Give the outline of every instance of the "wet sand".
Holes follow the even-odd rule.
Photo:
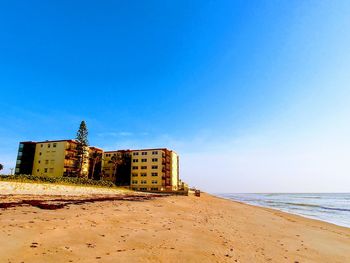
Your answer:
[[[0,262],[152,262],[300,262],[350,262],[350,229],[265,208],[256,207],[202,194],[202,197],[184,196],[158,197],[149,199],[132,201],[116,200],[95,201],[76,204],[69,204],[59,209],[53,210],[44,209],[27,204],[0,209]],[[40,198],[40,196],[3,196],[0,200],[4,203],[10,199]]]

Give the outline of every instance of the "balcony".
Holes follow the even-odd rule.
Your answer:
[[[65,159],[74,159],[77,157],[73,154],[66,154],[65,157]]]
[[[67,151],[76,151],[76,148],[70,147],[70,146],[65,149]]]
[[[163,166],[162,169],[163,174],[164,173],[170,171],[170,166]]]

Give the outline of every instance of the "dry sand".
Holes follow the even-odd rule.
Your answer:
[[[269,209],[256,207],[202,194],[200,198],[192,196],[181,196],[161,197],[144,201],[108,201],[68,205],[58,210],[47,210],[27,205],[14,207],[0,210],[0,262],[46,262],[191,262],[333,262],[350,262],[350,229]],[[1,196],[0,202],[15,198],[40,198],[19,195],[15,191],[16,196]]]
[[[53,195],[57,195],[76,196],[94,194],[118,194],[130,192],[128,190],[113,188],[100,187],[82,186],[66,185],[38,183],[32,183],[12,182],[0,181],[0,195],[19,194],[24,194],[32,195],[30,194],[43,195],[48,194]]]

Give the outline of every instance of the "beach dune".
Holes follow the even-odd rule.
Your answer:
[[[256,207],[216,197],[203,193],[201,197],[189,196],[180,196],[160,197],[143,201],[102,201],[69,205],[57,210],[48,210],[28,205],[17,206],[0,210],[0,262],[170,262],[322,262],[350,262],[350,229],[265,208]],[[1,203],[12,196],[1,195]]]

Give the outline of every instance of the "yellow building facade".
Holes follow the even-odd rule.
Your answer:
[[[130,186],[132,190],[151,191],[178,191],[179,174],[178,155],[174,152],[167,149],[144,149],[142,150],[131,150],[131,181]]]
[[[103,165],[102,176],[103,180],[105,180],[114,181],[115,179],[116,168],[114,163],[112,161],[113,156],[121,155],[119,151],[108,151],[103,153]]]
[[[77,159],[76,150],[77,142],[73,140],[60,140],[58,141],[49,141],[37,142],[35,147],[35,151],[33,165],[32,174],[34,175],[54,177],[67,176],[74,176],[76,171],[75,164]],[[83,162],[81,175],[84,177],[87,177],[89,172],[89,150],[87,150]]]

